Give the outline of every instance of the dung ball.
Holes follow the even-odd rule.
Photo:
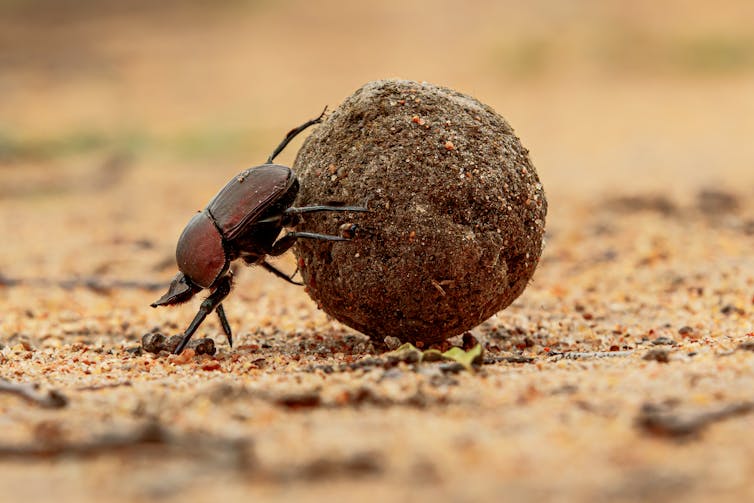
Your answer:
[[[527,153],[507,121],[492,109],[473,98],[447,88],[405,80],[380,80],[365,84],[333,111],[304,142],[293,165],[301,186],[295,205],[343,204],[368,206],[370,213],[321,213],[308,215],[296,230],[332,235],[339,229],[352,239],[346,243],[299,239],[295,251],[308,295],[330,316],[380,342],[388,335],[409,343],[434,344],[473,328],[513,302],[526,289],[541,256],[547,204],[543,188]]]

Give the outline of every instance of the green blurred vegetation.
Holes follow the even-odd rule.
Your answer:
[[[674,46],[670,47],[668,60],[673,63],[680,69],[695,72],[707,72],[712,73],[740,71],[744,70],[749,71],[754,70],[754,34],[745,36],[738,36],[731,34],[710,34],[677,41]]]
[[[597,31],[578,43],[564,44],[562,40],[548,36],[530,35],[499,44],[493,52],[496,64],[508,77],[516,79],[533,79],[563,71],[565,66],[591,67],[601,73],[646,76],[661,74],[686,77],[746,74],[754,71],[754,33],[718,32],[707,32],[679,35],[657,35],[638,30],[619,28],[613,30]]]
[[[40,161],[93,152],[107,150],[129,153],[135,153],[143,150],[149,143],[146,137],[133,133],[127,133],[117,136],[108,136],[99,131],[80,130],[68,133],[61,136],[38,138],[23,138],[0,132],[0,162],[29,161]]]
[[[7,163],[27,161],[42,161],[98,152],[115,152],[134,155],[148,154],[165,156],[178,160],[194,159],[201,160],[221,157],[242,152],[251,152],[262,147],[262,142],[254,139],[263,133],[250,130],[217,127],[198,130],[186,131],[167,136],[157,136],[138,131],[126,131],[111,133],[95,130],[79,130],[52,137],[19,137],[0,131],[0,163]]]

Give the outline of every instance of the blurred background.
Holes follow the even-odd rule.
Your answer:
[[[649,414],[679,405],[695,415],[669,416],[667,429],[691,430],[751,409],[751,352],[752,320],[754,291],[754,0],[705,0],[0,0],[0,375],[64,391],[71,406],[58,412],[20,406],[16,396],[0,403],[1,442],[30,441],[33,462],[7,462],[15,444],[0,444],[0,483],[11,501],[83,500],[81,487],[92,490],[90,500],[158,501],[239,500],[260,483],[260,500],[338,500],[334,493],[401,501],[392,488],[435,487],[439,500],[493,500],[500,494],[554,501],[715,501],[736,490],[730,501],[751,501],[754,452],[751,415],[709,429],[705,441],[659,442],[652,431]],[[470,94],[505,116],[530,152],[548,197],[547,245],[533,283],[519,300],[479,329],[493,362],[476,375],[402,369],[323,373],[361,356],[346,328],[327,318],[303,291],[258,268],[244,268],[225,307],[238,347],[228,350],[214,315],[196,334],[217,339],[221,369],[138,354],[140,337],[152,328],[173,334],[187,326],[204,294],[175,309],[149,309],[175,272],[174,244],[187,221],[238,171],[262,163],[288,130],[340,102],[367,81],[393,77],[426,81]],[[157,419],[171,438],[198,438],[199,450],[151,450],[151,444],[100,456],[84,443],[76,455],[51,457],[45,451],[145,420]],[[222,447],[247,438],[254,455],[205,456],[217,437]],[[570,362],[553,355],[580,354],[614,352],[619,357]],[[277,160],[290,165],[303,138],[298,138]],[[278,267],[290,273],[296,268],[290,253]]]
[[[2,231],[26,245],[0,263],[0,271],[24,266],[59,272],[62,264],[51,265],[50,239],[76,272],[83,272],[80,252],[135,235],[145,248],[158,248],[167,254],[190,214],[201,206],[237,171],[262,162],[288,129],[318,114],[324,105],[334,106],[368,80],[393,77],[427,81],[469,93],[504,114],[530,151],[550,199],[550,228],[568,215],[564,208],[611,194],[648,191],[684,199],[707,185],[744,192],[754,185],[754,3],[747,0],[705,2],[698,0],[579,1],[535,0],[529,2],[422,0],[347,1],[179,0],[0,0],[0,208],[4,214]],[[54,233],[72,224],[80,238],[68,241]],[[298,142],[279,159],[292,164]]]

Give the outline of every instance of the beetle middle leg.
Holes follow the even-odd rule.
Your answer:
[[[271,249],[267,254],[271,256],[277,256],[281,255],[291,248],[297,239],[302,238],[329,241],[349,241],[349,239],[339,236],[330,235],[307,232],[289,232],[274,242]]]
[[[232,276],[226,275],[219,280],[216,288],[200,305],[199,310],[190,324],[184,333],[183,338],[175,350],[173,354],[180,354],[185,348],[193,335],[204,320],[211,312],[219,307],[218,315],[224,318],[224,311],[221,307],[221,301],[231,292]],[[227,323],[227,318],[224,322]]]

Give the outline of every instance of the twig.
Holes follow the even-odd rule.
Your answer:
[[[685,417],[673,413],[653,404],[644,404],[641,409],[636,421],[637,426],[647,432],[658,436],[678,438],[687,438],[699,435],[703,429],[714,423],[738,416],[754,412],[754,402],[742,402],[740,403],[726,405],[717,410],[703,412]]]
[[[165,282],[159,282],[142,281],[130,280],[118,280],[118,279],[107,281],[100,278],[91,276],[89,277],[71,278],[58,280],[53,280],[45,278],[14,278],[5,276],[0,273],[0,287],[15,287],[20,285],[39,286],[55,286],[67,290],[75,288],[86,288],[102,294],[107,294],[114,290],[133,289],[138,289],[150,291],[158,291],[165,288]]]
[[[521,355],[485,355],[483,362],[484,365],[489,365],[499,363],[501,362],[519,364],[528,364],[533,363],[536,359],[532,357]]]
[[[32,184],[26,183],[22,185],[16,184],[0,187],[0,198],[21,198],[46,194],[60,194],[94,192],[101,192],[119,184],[124,176],[133,165],[132,155],[128,152],[116,152],[106,157],[100,163],[85,174],[75,175],[62,173],[55,177],[47,177],[39,183]],[[34,153],[23,148],[19,153],[23,156]]]
[[[632,349],[627,351],[608,351],[586,352],[551,352],[548,356],[565,359],[580,359],[603,358],[624,357],[632,355],[634,352]]]
[[[123,381],[111,383],[107,383],[83,386],[76,388],[76,391],[98,391],[104,389],[114,388],[124,386],[132,386],[132,382],[127,380]]]
[[[45,393],[40,393],[38,390],[39,386],[37,384],[15,383],[8,381],[4,379],[0,379],[0,392],[5,393],[13,394],[33,404],[38,405],[44,408],[61,408],[66,406],[68,402],[67,397],[61,393],[55,390],[50,390]]]
[[[298,464],[278,466],[263,466],[255,456],[252,440],[247,438],[232,439],[197,433],[173,434],[158,422],[151,421],[127,432],[110,433],[86,441],[73,443],[48,441],[17,445],[0,445],[0,459],[43,459],[61,456],[83,458],[112,455],[131,455],[154,456],[154,449],[160,449],[162,453],[182,457],[205,466],[210,469],[216,469],[226,473],[228,468],[241,472],[246,477],[269,481],[316,480],[331,479],[343,477],[349,478],[375,475],[384,471],[384,461],[379,452],[364,451],[341,457],[328,457],[318,458]]]
[[[15,445],[0,445],[0,458],[44,458],[58,456],[89,457],[138,451],[150,446],[168,449],[191,458],[205,458],[211,455],[232,456],[234,462],[240,466],[247,466],[251,464],[253,454],[250,450],[250,441],[243,439],[210,438],[201,434],[173,435],[159,423],[151,421],[128,432],[113,432],[82,442],[64,442],[52,441]]]
[[[446,293],[445,291],[442,287],[440,283],[433,279],[429,280],[433,286],[438,290],[442,297],[446,297]]]

